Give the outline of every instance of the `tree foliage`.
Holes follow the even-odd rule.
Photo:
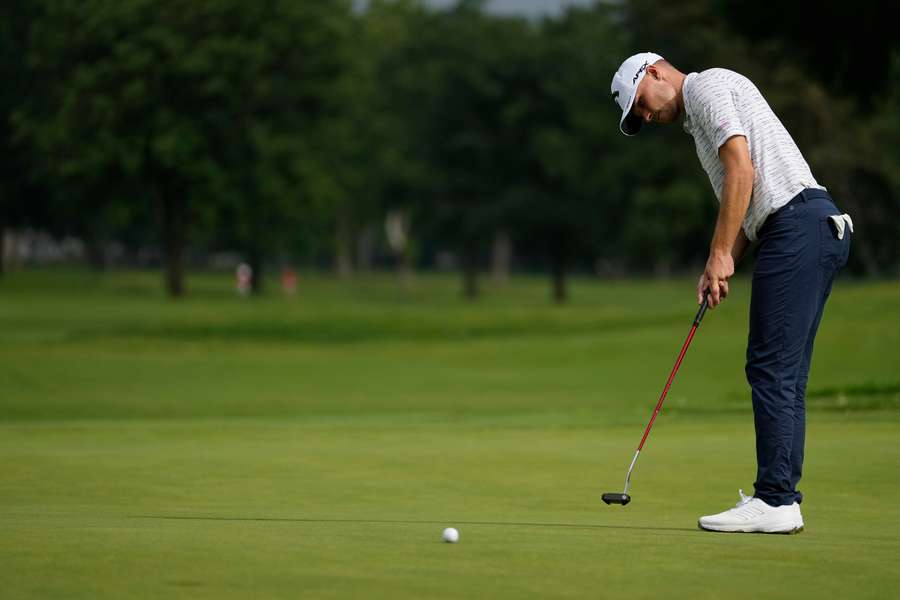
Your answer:
[[[207,229],[207,238],[235,243],[261,266],[261,256],[272,249],[279,231],[288,231],[310,204],[323,198],[322,167],[314,163],[324,159],[315,146],[321,125],[339,110],[334,84],[344,69],[345,56],[340,52],[350,8],[342,1],[299,3],[279,0],[248,3],[232,0],[196,3],[143,0],[44,1],[31,29],[27,61],[42,93],[12,115],[20,137],[32,146],[36,173],[54,180],[60,206],[67,205],[101,219],[72,219],[83,226],[111,221],[110,214],[144,215],[141,206],[154,206],[167,259],[168,289],[174,295],[181,294],[184,247],[191,224]]]
[[[353,270],[354,241],[364,232],[378,231],[386,213],[403,216],[412,228],[403,260],[431,266],[439,250],[452,250],[461,260],[465,292],[473,296],[492,241],[501,231],[514,241],[519,266],[550,271],[554,299],[566,298],[565,274],[571,269],[668,273],[703,263],[717,205],[689,140],[680,127],[647,128],[636,141],[619,134],[617,109],[609,97],[609,79],[625,56],[653,48],[687,73],[719,65],[745,74],[757,84],[798,143],[820,182],[827,186],[859,226],[851,267],[868,274],[897,273],[900,254],[898,224],[900,121],[900,49],[888,22],[869,8],[828,4],[779,6],[779,19],[760,22],[770,12],[723,0],[689,0],[673,5],[647,0],[595,4],[538,21],[488,14],[483,1],[463,0],[446,9],[432,10],[415,0],[373,0],[360,12],[347,0],[292,1],[10,0],[0,10],[0,60],[6,84],[0,96],[0,141],[7,157],[0,186],[0,227],[33,225],[83,238],[90,248],[110,239],[162,247],[170,293],[181,294],[187,249],[238,249],[260,274],[266,265],[304,257],[316,264],[333,263],[346,275]]]

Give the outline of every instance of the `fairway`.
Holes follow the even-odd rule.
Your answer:
[[[458,297],[456,279],[424,275],[406,290],[385,275],[342,283],[312,275],[303,278],[298,299],[271,293],[247,302],[233,296],[226,276],[192,276],[190,297],[178,303],[164,299],[156,273],[15,272],[0,281],[0,593],[4,598],[349,598],[556,598],[729,598],[892,598],[900,585],[900,374],[900,284],[838,282],[823,321],[810,378],[803,534],[791,536],[712,534],[696,530],[697,515],[723,510],[753,488],[753,421],[742,370],[748,281],[735,280],[731,299],[705,318],[634,473],[629,507],[604,506],[599,495],[621,488],[626,467],[695,312],[690,281],[605,282],[578,280],[568,306],[550,305],[544,280],[521,277],[470,305]],[[449,525],[460,529],[459,544],[442,544],[441,530]]]

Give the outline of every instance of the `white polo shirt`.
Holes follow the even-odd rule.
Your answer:
[[[683,94],[685,113],[684,130],[694,138],[697,154],[720,203],[725,172],[718,155],[718,148],[732,136],[743,135],[747,140],[754,171],[753,189],[748,210],[742,225],[747,238],[751,241],[757,240],[757,232],[769,215],[788,202],[804,188],[826,189],[816,182],[807,163],[792,138],[753,83],[745,77],[728,69],[714,68],[685,76]]]

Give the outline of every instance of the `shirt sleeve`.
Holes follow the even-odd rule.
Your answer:
[[[736,135],[747,136],[735,102],[735,92],[726,86],[712,84],[708,86],[701,86],[696,98],[698,112],[701,117],[700,124],[718,149],[730,138]]]

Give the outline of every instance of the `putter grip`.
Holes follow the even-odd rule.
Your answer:
[[[708,307],[709,295],[710,293],[708,289],[707,289],[704,295],[703,301],[700,307],[694,320],[694,326],[698,328]]]

